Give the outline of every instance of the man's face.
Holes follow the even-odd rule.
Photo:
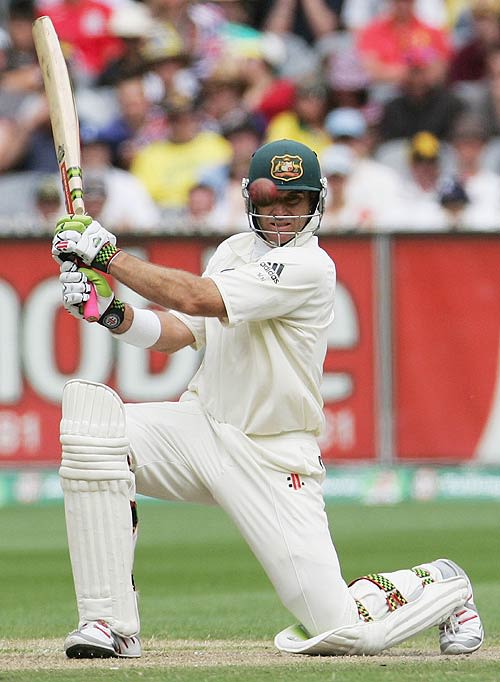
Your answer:
[[[256,211],[259,215],[258,220],[268,242],[278,245],[283,245],[290,241],[306,224],[311,213],[311,193],[307,191],[285,190],[280,190],[276,201],[267,206],[257,206]]]

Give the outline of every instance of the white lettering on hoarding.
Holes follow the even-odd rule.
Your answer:
[[[336,287],[335,304],[335,318],[328,330],[328,348],[347,350],[355,348],[359,341],[360,336],[358,314],[352,297],[346,286],[339,282]],[[321,390],[324,402],[336,402],[349,398],[353,392],[353,381],[351,376],[345,372],[324,372]]]
[[[8,410],[0,411],[0,457],[5,457],[13,454],[21,449],[30,452],[35,452],[41,447],[41,433],[40,416],[34,412],[28,412],[21,414]]]
[[[0,330],[0,404],[11,404],[20,400],[22,392],[22,385],[21,366],[19,346],[20,314],[20,303],[18,294],[10,284],[0,280],[0,309],[1,313]]]

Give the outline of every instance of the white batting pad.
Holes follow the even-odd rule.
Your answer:
[[[132,636],[139,632],[139,621],[135,592],[132,585],[133,539],[130,498],[133,487],[133,475],[129,470],[127,461],[128,445],[123,404],[115,392],[101,384],[77,380],[66,383],[63,394],[61,430],[62,460],[59,472],[64,495],[68,540],[78,606],[80,624],[101,619],[106,621],[114,631],[123,636]]]
[[[467,581],[461,577],[455,577],[444,581],[426,585],[418,599],[394,610],[378,621],[364,622],[326,632],[311,638],[298,626],[292,626],[279,633],[275,638],[275,646],[282,652],[312,655],[375,655],[388,648],[402,642],[421,631],[438,624],[447,619],[456,608],[464,604],[467,598]]]

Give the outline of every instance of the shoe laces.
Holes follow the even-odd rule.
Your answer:
[[[458,631],[470,621],[477,619],[479,617],[474,605],[469,599],[463,608],[453,613],[445,622],[441,624],[440,629],[446,634],[456,635]]]

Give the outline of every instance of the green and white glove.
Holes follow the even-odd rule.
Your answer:
[[[57,222],[52,243],[52,256],[60,263],[66,260],[79,258],[83,263],[103,272],[108,272],[109,263],[119,251],[116,247],[116,237],[96,221],[89,216],[81,215],[65,215]]]
[[[96,293],[99,316],[98,323],[111,330],[116,329],[124,320],[125,304],[116,298],[106,278],[100,273],[89,268],[82,267],[78,268],[74,262],[63,262],[61,266],[60,282],[63,290],[62,295],[64,307],[70,314],[79,319],[83,319],[83,306],[90,296],[90,286],[93,285]]]

